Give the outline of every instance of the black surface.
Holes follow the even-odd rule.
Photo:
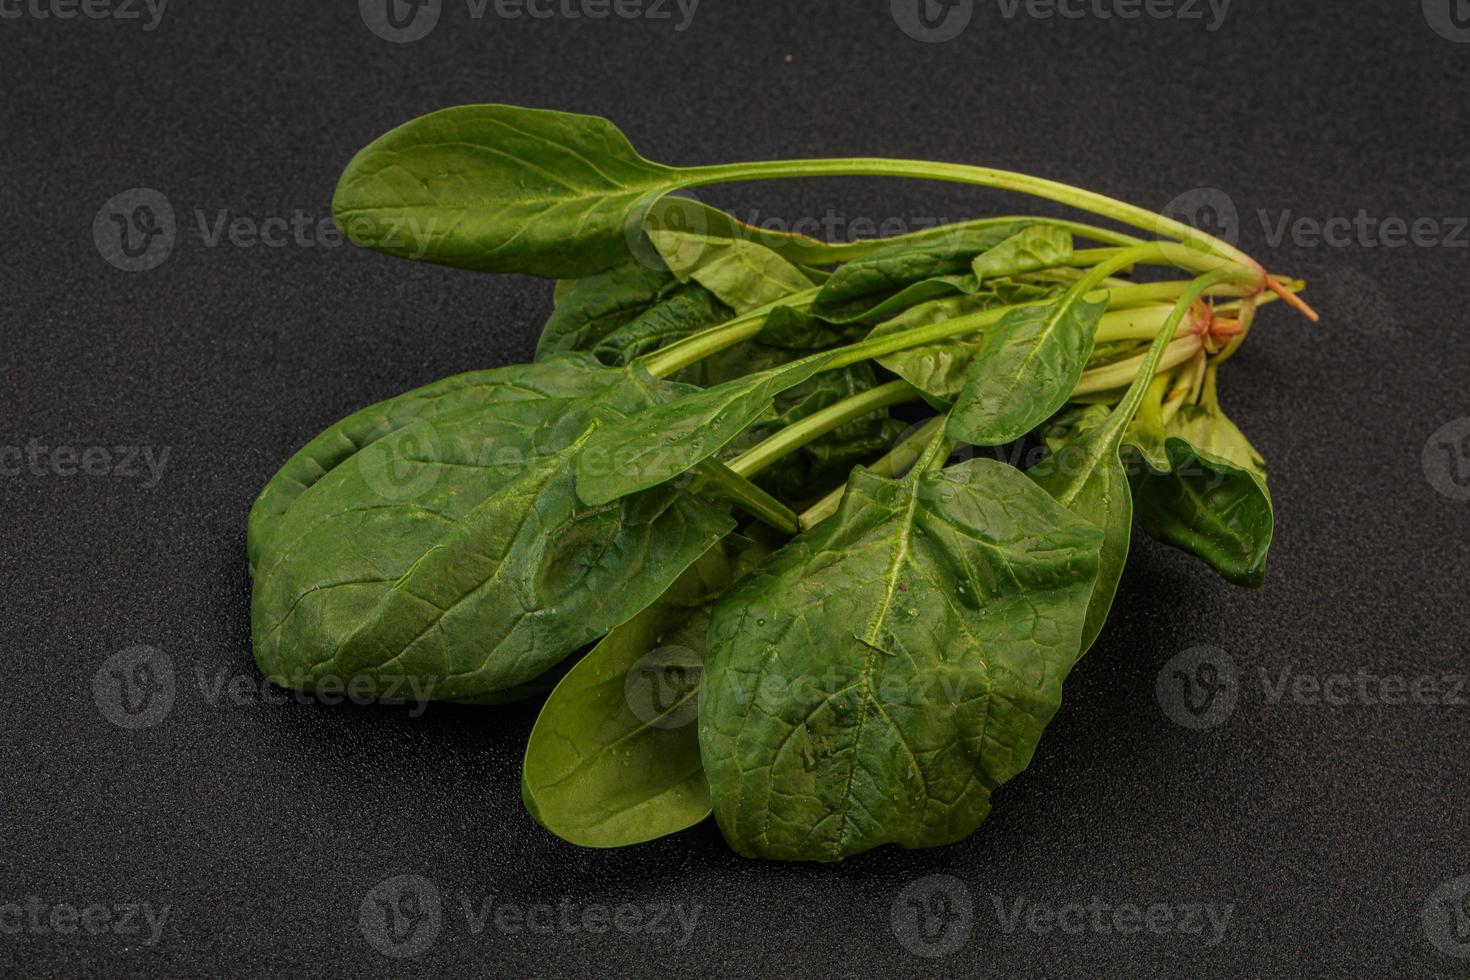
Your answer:
[[[156,30],[113,20],[0,19],[0,211],[5,233],[0,446],[144,446],[171,453],[161,481],[23,472],[0,477],[4,732],[0,750],[0,961],[6,973],[44,975],[561,974],[1117,976],[1464,975],[1470,966],[1431,941],[1421,917],[1435,890],[1470,871],[1470,705],[1387,705],[1351,692],[1345,705],[1273,702],[1261,671],[1436,678],[1466,672],[1469,503],[1435,491],[1420,459],[1431,433],[1470,412],[1463,294],[1470,249],[1270,244],[1257,216],[1449,218],[1467,213],[1470,47],[1437,35],[1414,0],[1242,0],[1213,34],[1198,21],[1007,20],[986,0],[959,39],[926,45],[904,36],[883,1],[702,3],[687,31],[648,21],[472,21],[456,0],[426,40],[395,46],[368,32],[353,2],[216,2],[171,7]],[[997,794],[994,816],[965,844],[924,852],[879,851],[832,868],[752,863],[729,853],[712,825],[622,853],[581,851],[542,832],[521,809],[517,765],[533,711],[267,704],[249,651],[244,519],[255,492],[289,453],[351,409],[457,371],[527,359],[551,299],[543,282],[429,268],[347,247],[207,247],[195,215],[324,217],[340,167],[386,128],[439,106],[501,100],[611,116],[650,157],[672,163],[871,153],[986,163],[1063,179],[1157,209],[1189,188],[1220,187],[1241,209],[1241,244],[1275,269],[1308,278],[1321,327],[1272,307],[1223,379],[1225,404],[1270,461],[1279,527],[1266,587],[1241,592],[1182,555],[1140,540],[1107,632],[1067,683],[1067,701],[1027,772]],[[747,216],[961,217],[1017,208],[1016,200],[959,187],[852,180],[740,187],[709,196]],[[517,904],[679,903],[701,909],[692,937],[470,929],[458,896]],[[1004,931],[995,910],[1023,899],[1052,909],[1096,897],[1107,904],[1232,906],[1220,943],[1185,934]],[[166,194],[181,222],[172,256],[151,272],[125,273],[101,259],[91,228],[104,201],[135,186]],[[359,927],[369,889],[395,874],[427,875],[444,900],[439,939],[416,961],[380,956]],[[972,933],[957,953],[935,963],[907,950],[890,923],[907,884],[935,872],[956,876],[974,900]],[[1172,656],[1203,643],[1223,652],[1236,672],[1238,704],[1225,722],[1200,732],[1171,723],[1156,697],[1155,680]],[[161,650],[177,674],[172,711],[152,728],[121,729],[100,711],[93,682],[110,656],[140,644]],[[41,932],[23,918],[30,897],[47,907],[129,903],[171,908],[161,936]],[[211,693],[221,678],[246,690],[238,701]]]

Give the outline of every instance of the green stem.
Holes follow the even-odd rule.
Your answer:
[[[914,464],[942,427],[947,416],[941,415],[931,419],[918,429],[898,443],[890,452],[867,467],[869,471],[877,475],[890,478],[896,477]],[[799,515],[803,528],[809,528],[835,513],[846,488],[845,482]]]
[[[697,465],[695,470],[718,495],[735,503],[756,518],[776,529],[790,535],[798,534],[801,524],[796,514],[778,500],[724,464],[714,460],[705,460]]]
[[[799,311],[808,309],[820,291],[820,286],[812,289],[793,294],[712,327],[695,333],[642,358],[642,367],[655,377],[664,378],[704,358],[757,335],[771,314],[779,307],[787,307]]]
[[[851,158],[737,163],[683,169],[683,187],[733,182],[798,177],[864,175],[927,179],[984,186],[1027,194],[1085,210],[1139,229],[1197,245],[1246,270],[1252,271],[1258,284],[1264,285],[1264,272],[1259,264],[1234,246],[1187,225],[1139,207],[1060,182],[992,168],[914,160],[874,158]]]
[[[729,463],[729,468],[740,476],[751,477],[803,446],[838,427],[887,407],[917,400],[921,397],[920,391],[907,381],[897,380],[868,390],[839,401],[800,420],[774,434]]]

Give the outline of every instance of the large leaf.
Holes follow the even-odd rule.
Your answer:
[[[644,160],[611,122],[597,117],[501,105],[473,105],[444,109],[408,122],[375,140],[356,155],[342,174],[333,203],[334,218],[353,241],[392,254],[488,272],[521,272],[556,278],[575,278],[605,270],[627,257],[630,235],[636,239],[643,217],[662,195],[680,186],[680,171]]]
[[[736,378],[650,407],[617,424],[605,426],[592,435],[576,462],[577,494],[588,504],[601,504],[661,484],[688,471],[723,448],[768,410],[777,394],[801,384],[825,367],[829,357],[820,353],[779,367]]]
[[[976,445],[1000,445],[1021,437],[1059,410],[1076,387],[1090,355],[1099,318],[1107,308],[1107,300],[1090,300],[1075,290],[1048,304],[1022,307],[1007,314],[997,325],[987,331],[968,368],[965,385],[957,397],[947,428],[954,439]]]
[[[743,581],[715,607],[700,707],[700,740],[717,818],[729,842],[744,854],[771,858],[833,860],[890,842],[912,847],[949,843],[968,835],[985,819],[992,790],[1025,768],[1060,699],[1062,681],[1077,657],[1083,621],[1097,569],[1100,532],[1069,513],[1013,469],[993,460],[975,459],[954,467],[893,481],[857,469],[836,515],[798,537]]]
[[[1134,469],[1133,490],[1139,523],[1152,536],[1201,557],[1231,582],[1250,587],[1259,586],[1264,578],[1267,555],[1274,531],[1274,517],[1263,460],[1240,431],[1214,404],[1184,406],[1166,425],[1163,446],[1168,466],[1163,472],[1146,463]]]
[[[285,467],[263,494],[252,519],[253,629],[256,658],[265,674],[285,686],[309,689],[354,678],[369,691],[385,695],[410,680],[440,699],[485,699],[520,687],[646,607],[734,524],[730,517],[669,486],[600,507],[584,506],[573,491],[573,461],[591,432],[680,389],[628,370],[608,370],[586,354],[567,354],[539,364],[486,371],[410,393],[351,417],[320,436]],[[386,434],[362,439],[376,420]]]
[[[697,699],[711,602],[728,587],[732,571],[722,546],[717,546],[692,567],[658,601],[609,634],[565,675],[542,707],[525,752],[521,793],[528,810],[544,827],[571,843],[593,847],[624,846],[654,839],[699,823],[711,813],[710,795],[701,764],[697,731]]]

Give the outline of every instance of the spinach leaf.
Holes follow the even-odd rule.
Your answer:
[[[1018,231],[974,258],[970,269],[981,283],[995,278],[1008,277],[1053,267],[1067,262],[1073,256],[1073,240],[1070,231],[1053,225],[1034,225]]]
[[[983,340],[984,332],[946,338],[878,357],[878,363],[913,384],[935,400],[948,404],[964,387],[969,367]],[[1027,284],[1010,280],[997,280],[971,294],[925,302],[881,323],[867,335],[875,338],[999,307],[1044,301],[1056,294],[1059,288]]]
[[[487,272],[528,272],[550,277],[573,278],[600,272],[627,258],[629,235],[637,236],[645,214],[664,194],[681,186],[679,171],[643,159],[615,126],[603,118],[502,105],[451,107],[408,122],[373,141],[353,158],[341,177],[333,203],[334,218],[353,241],[396,255]]]
[[[534,359],[540,362],[559,353],[571,351],[589,351],[610,334],[643,315],[683,287],[671,273],[630,259],[604,271],[582,279],[562,280],[558,285],[555,308],[544,326]]]
[[[959,274],[973,278],[971,265],[976,257],[1000,244],[1028,224],[1009,222],[960,230],[933,240],[893,244],[840,266],[824,285],[812,308],[818,315],[839,319],[868,315],[876,305],[904,289],[926,281]],[[931,296],[913,295],[904,300],[910,305]],[[949,280],[944,287],[955,287],[955,283]]]
[[[698,824],[712,811],[700,757],[696,711],[710,605],[730,584],[731,568],[723,547],[718,545],[688,569],[658,601],[609,634],[567,673],[542,707],[525,752],[521,794],[528,810],[546,829],[575,844],[592,847],[624,846],[651,840]]]
[[[1021,437],[1059,410],[1074,390],[1091,353],[1097,323],[1108,305],[1106,300],[1089,300],[1076,288],[1049,304],[1016,308],[986,333],[967,370],[965,385],[958,395],[946,429],[954,439],[975,445],[1000,445]]]
[[[657,486],[680,475],[714,455],[768,410],[778,393],[797,386],[823,369],[831,358],[818,353],[783,366],[740,377],[647,408],[621,424],[608,425],[593,433],[576,460],[576,489],[581,500],[588,505],[606,504],[623,496]]]
[[[661,348],[731,318],[731,310],[708,290],[694,282],[677,287],[631,321],[611,331],[597,343],[593,351],[603,363],[616,366],[627,365],[641,355]]]
[[[810,289],[813,284],[808,275],[774,251],[752,241],[668,231],[650,231],[648,235],[673,274],[682,282],[696,281],[738,314],[772,304],[790,295]]]
[[[669,486],[594,508],[579,503],[573,488],[573,462],[591,432],[682,389],[627,369],[612,371],[585,354],[566,354],[536,365],[497,369],[414,392],[356,415],[327,431],[282,470],[257,505],[252,620],[256,658],[265,674],[285,686],[304,688],[365,677],[380,696],[410,680],[440,699],[482,699],[522,686],[643,609],[735,524],[729,516]],[[362,424],[382,418],[387,435],[359,441]],[[455,395],[466,388],[480,388],[479,395]]]
[[[717,819],[730,844],[745,855],[788,859],[835,860],[889,842],[911,847],[950,843],[972,832],[988,814],[990,793],[1026,766],[1044,727],[1059,706],[1062,681],[1076,659],[1083,620],[1096,574],[1100,532],[1065,511],[1015,470],[994,460],[975,459],[942,471],[913,474],[898,482],[855,470],[837,513],[792,541],[715,605],[699,711],[701,746]]]
[[[1113,603],[1129,553],[1133,520],[1133,501],[1127,472],[1119,456],[1119,447],[1127,423],[1126,408],[1098,411],[1102,406],[1091,406],[1072,417],[1070,430],[1052,441],[1052,455],[1027,471],[1027,475],[1073,513],[1103,531],[1096,584],[1088,604],[1080,649],[1085,654],[1101,631]]]
[[[1201,557],[1230,582],[1250,587],[1260,586],[1264,578],[1267,555],[1274,531],[1274,517],[1263,460],[1238,428],[1222,413],[1213,395],[1213,370],[1204,404],[1184,406],[1166,426],[1163,444],[1167,466],[1162,471],[1147,464],[1134,469],[1133,492],[1139,523],[1151,536]]]

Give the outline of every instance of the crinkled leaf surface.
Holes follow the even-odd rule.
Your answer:
[[[700,707],[700,742],[717,818],[730,844],[748,856],[832,861],[886,843],[915,847],[953,842],[972,832],[986,817],[992,790],[1025,768],[1060,699],[1062,681],[1076,659],[1087,603],[1096,575],[1100,531],[1066,511],[1017,471],[994,460],[979,459],[896,482],[855,470],[837,514],[795,539],[735,587],[715,608]]]
[[[306,688],[357,677],[370,678],[378,694],[412,679],[441,699],[482,699],[523,685],[649,605],[693,562],[734,526],[729,516],[671,487],[597,507],[584,506],[573,491],[573,461],[592,431],[679,389],[627,369],[607,369],[585,354],[566,354],[539,364],[476,372],[377,405],[332,427],[289,462],[262,495],[252,519],[252,627],[257,661],[268,676],[286,686]]]
[[[555,307],[542,330],[535,356],[537,362],[567,351],[590,351],[607,336],[623,326],[632,322],[684,287],[670,272],[629,259],[602,272],[580,279],[560,281],[556,290]]]
[[[1059,410],[1066,402],[1080,378],[1092,350],[1097,323],[1108,304],[1105,300],[1089,300],[1073,291],[1049,304],[1016,308],[986,333],[968,368],[965,385],[957,397],[947,428],[954,439],[976,445],[1000,445],[1020,438]]]
[[[730,585],[731,568],[722,546],[717,546],[692,566],[658,601],[609,634],[568,672],[543,705],[526,748],[521,792],[527,809],[544,827],[571,843],[593,847],[618,847],[651,840],[697,824],[710,815],[710,797],[699,754],[697,730],[697,700],[711,603]]]

